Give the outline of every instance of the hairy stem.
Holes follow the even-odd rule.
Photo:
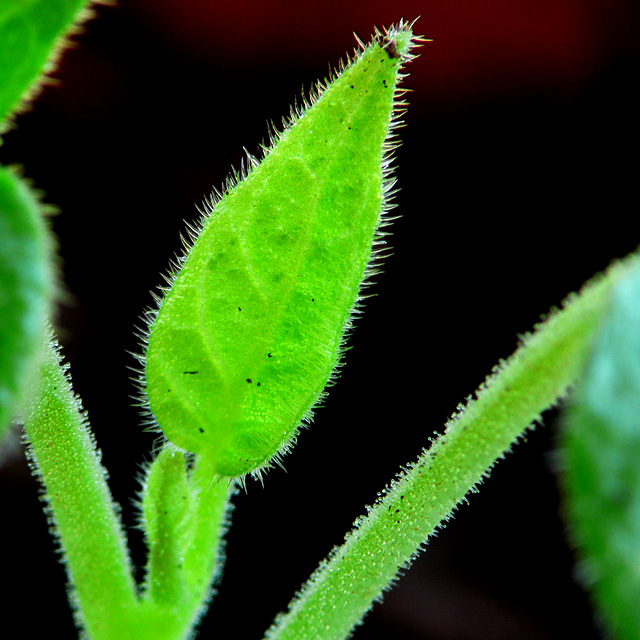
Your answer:
[[[30,446],[29,454],[44,485],[50,515],[60,541],[73,591],[72,600],[77,607],[76,614],[78,623],[92,640],[122,640],[131,620],[136,617],[138,602],[124,535],[106,480],[99,454],[89,430],[86,417],[61,364],[57,344],[53,340],[44,354],[37,398],[26,421],[25,428]]]
[[[293,601],[288,612],[279,616],[265,636],[269,640],[339,640],[346,638],[397,575],[399,570],[408,565],[439,526],[450,517],[452,511],[541,414],[563,396],[580,375],[602,316],[608,307],[612,285],[628,267],[628,261],[611,269],[604,278],[596,279],[566,303],[565,308],[540,325],[507,362],[500,365],[479,390],[473,400],[449,422],[445,431],[426,452],[385,491],[383,496],[358,522],[341,547],[335,549],[314,574]]]

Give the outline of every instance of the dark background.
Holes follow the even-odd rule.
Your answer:
[[[294,99],[354,47],[353,30],[366,41],[375,27],[421,15],[415,31],[435,40],[424,45],[405,85],[413,90],[397,159],[400,194],[390,256],[358,323],[340,380],[284,465],[236,498],[225,575],[200,637],[260,638],[270,621],[402,465],[414,459],[460,403],[548,309],[611,261],[634,249],[640,237],[637,213],[637,167],[640,60],[638,5],[630,0],[487,0],[363,2],[208,2],[204,0],[123,0],[116,6],[102,6],[61,62],[55,81],[3,140],[0,162],[17,164],[62,212],[55,219],[67,296],[58,313],[59,333],[71,366],[75,388],[86,406],[129,532],[135,563],[145,562],[133,505],[139,471],[153,444],[153,435],[141,432],[130,379],[137,343],[133,331],[179,244],[183,221],[196,218],[195,206],[241,161],[244,147],[255,154],[271,119],[278,125]],[[548,412],[543,423],[494,472],[353,636],[357,639],[435,640],[599,638],[584,596],[572,579],[572,555],[565,542],[553,467],[558,413]],[[66,600],[63,573],[37,499],[38,491],[17,444],[0,469],[3,617],[23,623],[20,638],[76,637]]]

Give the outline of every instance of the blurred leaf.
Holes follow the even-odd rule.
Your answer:
[[[52,279],[50,271],[48,239],[38,203],[26,184],[6,169],[0,167],[0,434],[5,430],[19,401],[34,367],[34,358],[42,344],[49,303],[52,293]]]
[[[568,413],[562,443],[565,469],[563,478],[566,492],[566,511],[571,535],[579,553],[578,576],[591,593],[604,622],[617,640],[640,640],[640,609],[637,604],[640,593],[640,267],[636,267],[612,292],[610,309],[595,339],[590,360]]]
[[[29,100],[41,85],[43,76],[52,69],[64,45],[63,36],[76,28],[80,22],[90,17],[86,0],[0,0],[0,124],[0,131],[5,129],[8,116],[24,108],[25,101]]]

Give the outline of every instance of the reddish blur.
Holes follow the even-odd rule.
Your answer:
[[[570,94],[583,86],[610,57],[638,53],[632,26],[638,14],[637,3],[628,0],[458,0],[451,2],[416,0],[402,0],[391,3],[375,0],[307,2],[280,0],[237,2],[217,2],[209,0],[133,0],[131,6],[161,31],[196,56],[209,62],[221,59],[226,67],[265,66],[288,59],[292,65],[307,64],[326,60],[329,51],[344,52],[346,35],[353,31],[366,41],[375,27],[392,24],[401,18],[412,20],[420,15],[415,31],[434,40],[422,48],[421,58],[411,69],[413,86],[428,82],[430,103],[444,106],[537,94]]]

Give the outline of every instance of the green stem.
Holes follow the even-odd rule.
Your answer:
[[[189,636],[212,594],[212,583],[219,574],[221,565],[221,537],[225,530],[228,498],[235,491],[224,482],[213,482],[211,465],[199,459],[187,481],[182,462],[183,488],[192,498],[187,529],[180,534],[180,514],[176,514],[171,498],[182,497],[173,485],[180,480],[180,464],[168,472],[158,469],[156,475],[159,484],[155,499],[161,518],[168,521],[155,536],[151,551],[151,567],[156,569],[149,577],[148,591],[143,599],[138,597],[124,535],[86,417],[60,359],[57,343],[53,339],[44,353],[36,399],[25,425],[30,446],[29,454],[46,490],[46,498],[64,556],[72,591],[71,603],[76,607],[77,623],[91,640],[179,640]],[[171,551],[186,543],[178,557]],[[174,597],[166,599],[166,593],[173,593]],[[175,512],[167,515],[167,508]]]
[[[67,570],[73,590],[72,601],[77,607],[76,620],[92,640],[121,640],[132,637],[127,631],[130,621],[136,618],[139,607],[124,535],[95,444],[89,430],[86,417],[61,364],[57,345],[53,339],[44,355],[37,399],[24,426],[30,445],[30,456],[44,485],[50,512],[64,555]]]
[[[340,640],[346,638],[397,575],[399,570],[409,564],[437,528],[450,517],[452,511],[535,421],[564,394],[580,375],[603,313],[607,309],[612,285],[631,262],[625,261],[585,287],[579,295],[569,299],[564,309],[539,326],[508,361],[499,366],[477,393],[477,397],[450,421],[445,432],[420,459],[386,490],[383,496],[356,525],[342,546],[335,549],[314,574],[291,604],[288,612],[279,616],[265,636],[269,640]]]

